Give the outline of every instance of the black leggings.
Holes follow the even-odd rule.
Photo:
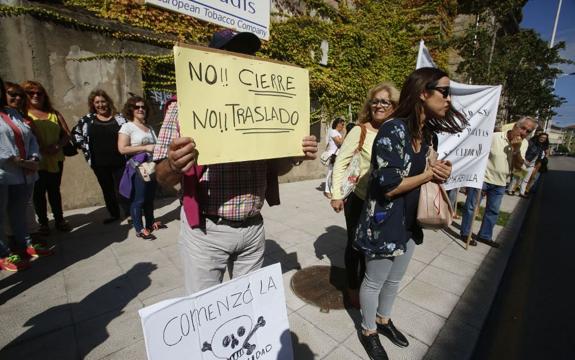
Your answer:
[[[58,162],[59,172],[53,173],[42,170],[38,171],[39,177],[34,186],[33,199],[36,214],[37,214],[39,223],[42,225],[48,224],[48,220],[46,194],[47,194],[49,203],[56,222],[61,222],[63,219],[62,200],[60,190],[63,168],[63,162]]]
[[[128,200],[124,198],[118,193],[119,189],[119,184],[125,167],[97,166],[93,166],[93,170],[96,176],[104,197],[106,207],[111,217],[116,218],[120,218],[120,205],[126,217],[130,215],[129,205]]]
[[[355,234],[364,201],[353,193],[345,200],[344,211],[346,222],[348,242],[346,246],[344,258],[345,262],[348,285],[349,289],[359,289],[364,277],[366,268],[364,255],[353,248],[353,243],[355,238]]]

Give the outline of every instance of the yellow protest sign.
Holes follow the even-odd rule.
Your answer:
[[[193,138],[199,153],[198,163],[201,165],[296,156],[302,156],[302,138],[309,134],[309,74],[306,69],[275,62],[263,61],[251,56],[238,55],[196,47],[175,46],[174,51],[179,112],[180,133]]]

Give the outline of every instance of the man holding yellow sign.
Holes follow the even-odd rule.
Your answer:
[[[172,186],[181,181],[183,188],[183,201],[179,244],[185,270],[186,291],[190,294],[220,283],[227,266],[231,261],[230,274],[233,278],[261,268],[263,261],[265,238],[261,210],[265,198],[270,206],[279,204],[278,176],[289,171],[296,161],[315,158],[317,151],[317,139],[309,135],[309,90],[306,70],[285,65],[259,61],[253,57],[175,47],[176,74],[179,100],[168,105],[153,160],[158,161],[157,178],[161,184]],[[253,56],[260,47],[260,40],[252,33],[235,33],[230,30],[223,30],[214,34],[209,47]]]

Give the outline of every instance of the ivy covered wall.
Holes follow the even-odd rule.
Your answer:
[[[381,81],[391,80],[400,87],[404,79],[414,68],[419,40],[424,38],[439,66],[447,67],[448,42],[457,8],[456,0],[350,0],[344,1],[310,0],[274,0],[270,40],[264,43],[259,56],[288,62],[308,68],[310,72],[310,89],[313,105],[312,119],[328,119],[335,115],[347,115],[351,105],[352,114],[356,114],[368,89]],[[82,60],[89,61],[98,58],[117,58],[126,57],[140,59],[145,90],[173,91],[175,87],[174,71],[169,49],[177,41],[195,44],[206,44],[217,27],[196,19],[165,10],[144,5],[134,0],[62,0],[58,1],[31,1],[22,6],[0,6],[0,16],[16,16],[27,14],[42,20],[55,22],[81,30],[99,32],[118,39],[145,42],[165,49],[166,56],[124,52],[99,54]],[[80,15],[90,15],[107,20],[107,24],[95,26],[86,23],[81,16],[65,16],[60,13],[61,8],[75,11]],[[324,53],[321,48],[322,40],[328,43],[327,64],[321,66],[320,61]],[[119,30],[113,23],[128,25]]]

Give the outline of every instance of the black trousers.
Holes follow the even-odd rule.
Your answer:
[[[119,194],[119,184],[125,167],[95,166],[92,168],[100,186],[103,194],[106,207],[111,217],[120,218],[120,207],[121,207],[125,216],[130,215],[128,200],[123,197]]]
[[[42,170],[38,171],[39,178],[35,183],[33,195],[33,201],[36,214],[41,225],[48,224],[46,193],[56,223],[63,220],[62,200],[61,197],[60,188],[63,170],[63,162],[58,162],[59,170],[57,173],[53,173]]]
[[[364,277],[366,268],[365,261],[365,256],[360,252],[353,248],[353,243],[355,238],[355,234],[361,212],[363,207],[364,201],[354,194],[356,193],[351,193],[346,200],[344,207],[344,211],[346,222],[348,240],[345,251],[344,258],[348,283],[348,287],[351,289],[359,289]]]

